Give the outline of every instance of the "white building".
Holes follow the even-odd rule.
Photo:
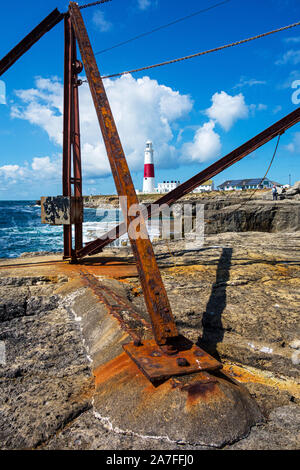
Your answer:
[[[257,179],[229,180],[226,181],[218,187],[219,190],[224,191],[231,191],[236,190],[234,191],[253,189],[271,189],[275,185],[278,187],[282,187],[282,184],[272,181],[267,178],[263,180],[260,178],[255,178]]]
[[[213,180],[209,180],[193,190],[193,193],[200,193],[204,192],[213,191],[214,189],[214,184]]]
[[[177,188],[181,184],[180,181],[165,181],[162,183],[158,183],[158,187],[155,190],[156,193],[162,194],[167,193]],[[213,191],[214,189],[214,185],[213,180],[209,180],[203,184],[193,190],[193,193],[200,193],[204,192]]]
[[[167,193],[175,189],[180,185],[180,181],[165,181],[162,183],[158,183],[158,187],[155,190],[156,193],[162,194]]]

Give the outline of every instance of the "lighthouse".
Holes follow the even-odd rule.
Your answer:
[[[144,171],[143,192],[146,193],[154,193],[155,191],[155,174],[154,169],[153,146],[151,141],[147,141],[146,145],[145,154],[144,167]]]

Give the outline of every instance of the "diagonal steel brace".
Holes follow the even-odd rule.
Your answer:
[[[55,26],[64,18],[64,14],[61,13],[56,9],[52,12],[36,27],[23,39],[2,59],[0,61],[0,76],[5,73],[8,69],[38,41],[44,35],[48,32]]]
[[[206,181],[212,178],[232,165],[248,155],[274,138],[296,124],[300,121],[300,107],[280,120],[222,158],[194,176],[178,187],[163,196],[156,201],[155,209],[148,204],[147,211],[142,212],[145,219],[155,215],[160,211],[159,207],[165,205],[171,205],[185,195],[189,193]],[[126,223],[121,223],[102,237],[88,244],[76,253],[77,257],[80,258],[98,253],[105,247],[126,233]]]

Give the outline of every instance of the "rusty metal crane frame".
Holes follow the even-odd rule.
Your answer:
[[[147,309],[151,320],[153,333],[155,341],[151,340],[137,342],[124,345],[125,351],[150,380],[159,380],[175,375],[187,374],[204,370],[212,370],[222,368],[221,364],[198,347],[179,334],[174,319],[168,297],[164,286],[144,220],[139,218],[140,232],[145,236],[139,237],[128,234],[135,259]],[[88,35],[81,13],[76,3],[70,1],[69,10],[71,23],[77,40],[103,138],[116,187],[119,197],[126,196],[126,206],[122,204],[122,210],[129,227],[136,217],[130,215],[130,208],[134,205],[138,207],[139,203],[113,116]],[[68,83],[64,85],[68,87]]]
[[[77,4],[70,2],[70,17],[79,46],[80,51],[95,107],[111,168],[117,190],[119,196],[127,196],[127,209],[123,208],[124,214],[130,224],[135,218],[128,215],[130,206],[139,204],[121,143],[103,84],[81,14]],[[155,325],[154,332],[158,344],[164,345],[167,339],[178,336],[171,312],[171,310],[156,261],[151,243],[148,237],[135,239],[130,237],[132,248],[137,262],[137,266],[143,289],[145,293],[145,298],[149,313]],[[141,228],[142,232],[146,234],[145,223]]]
[[[83,68],[77,57],[77,41],[87,77],[117,190],[119,196],[127,196],[127,207],[122,208],[127,220],[128,227],[135,218],[128,215],[128,210],[130,206],[139,204],[121,143],[83,19],[78,4],[70,2],[68,13],[62,14],[56,9],[9,53],[0,62],[0,76],[7,70],[35,43],[46,33],[63,19],[65,24],[64,103],[63,175],[63,196],[82,199],[82,181],[78,90],[79,83],[78,76]],[[154,340],[147,341],[139,340],[124,346],[126,352],[151,381],[161,380],[172,376],[222,368],[221,364],[187,339],[179,335],[173,316],[167,295],[155,257],[152,245],[148,235],[144,220],[155,214],[150,204],[142,214],[144,218],[139,218],[140,230],[146,237],[136,239],[129,237],[135,258],[148,312],[151,318]],[[300,121],[300,107],[235,150],[158,200],[157,213],[164,204],[170,205],[205,181],[216,175]],[[83,247],[82,232],[82,223],[75,223],[75,250],[72,246],[72,225],[64,225],[64,258],[73,260],[97,253],[105,246],[126,232],[126,224],[122,224],[106,235],[105,240],[99,239]]]

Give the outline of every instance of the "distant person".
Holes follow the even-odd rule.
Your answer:
[[[277,200],[278,196],[278,193],[276,185],[273,185],[272,192],[273,196],[273,200]]]

